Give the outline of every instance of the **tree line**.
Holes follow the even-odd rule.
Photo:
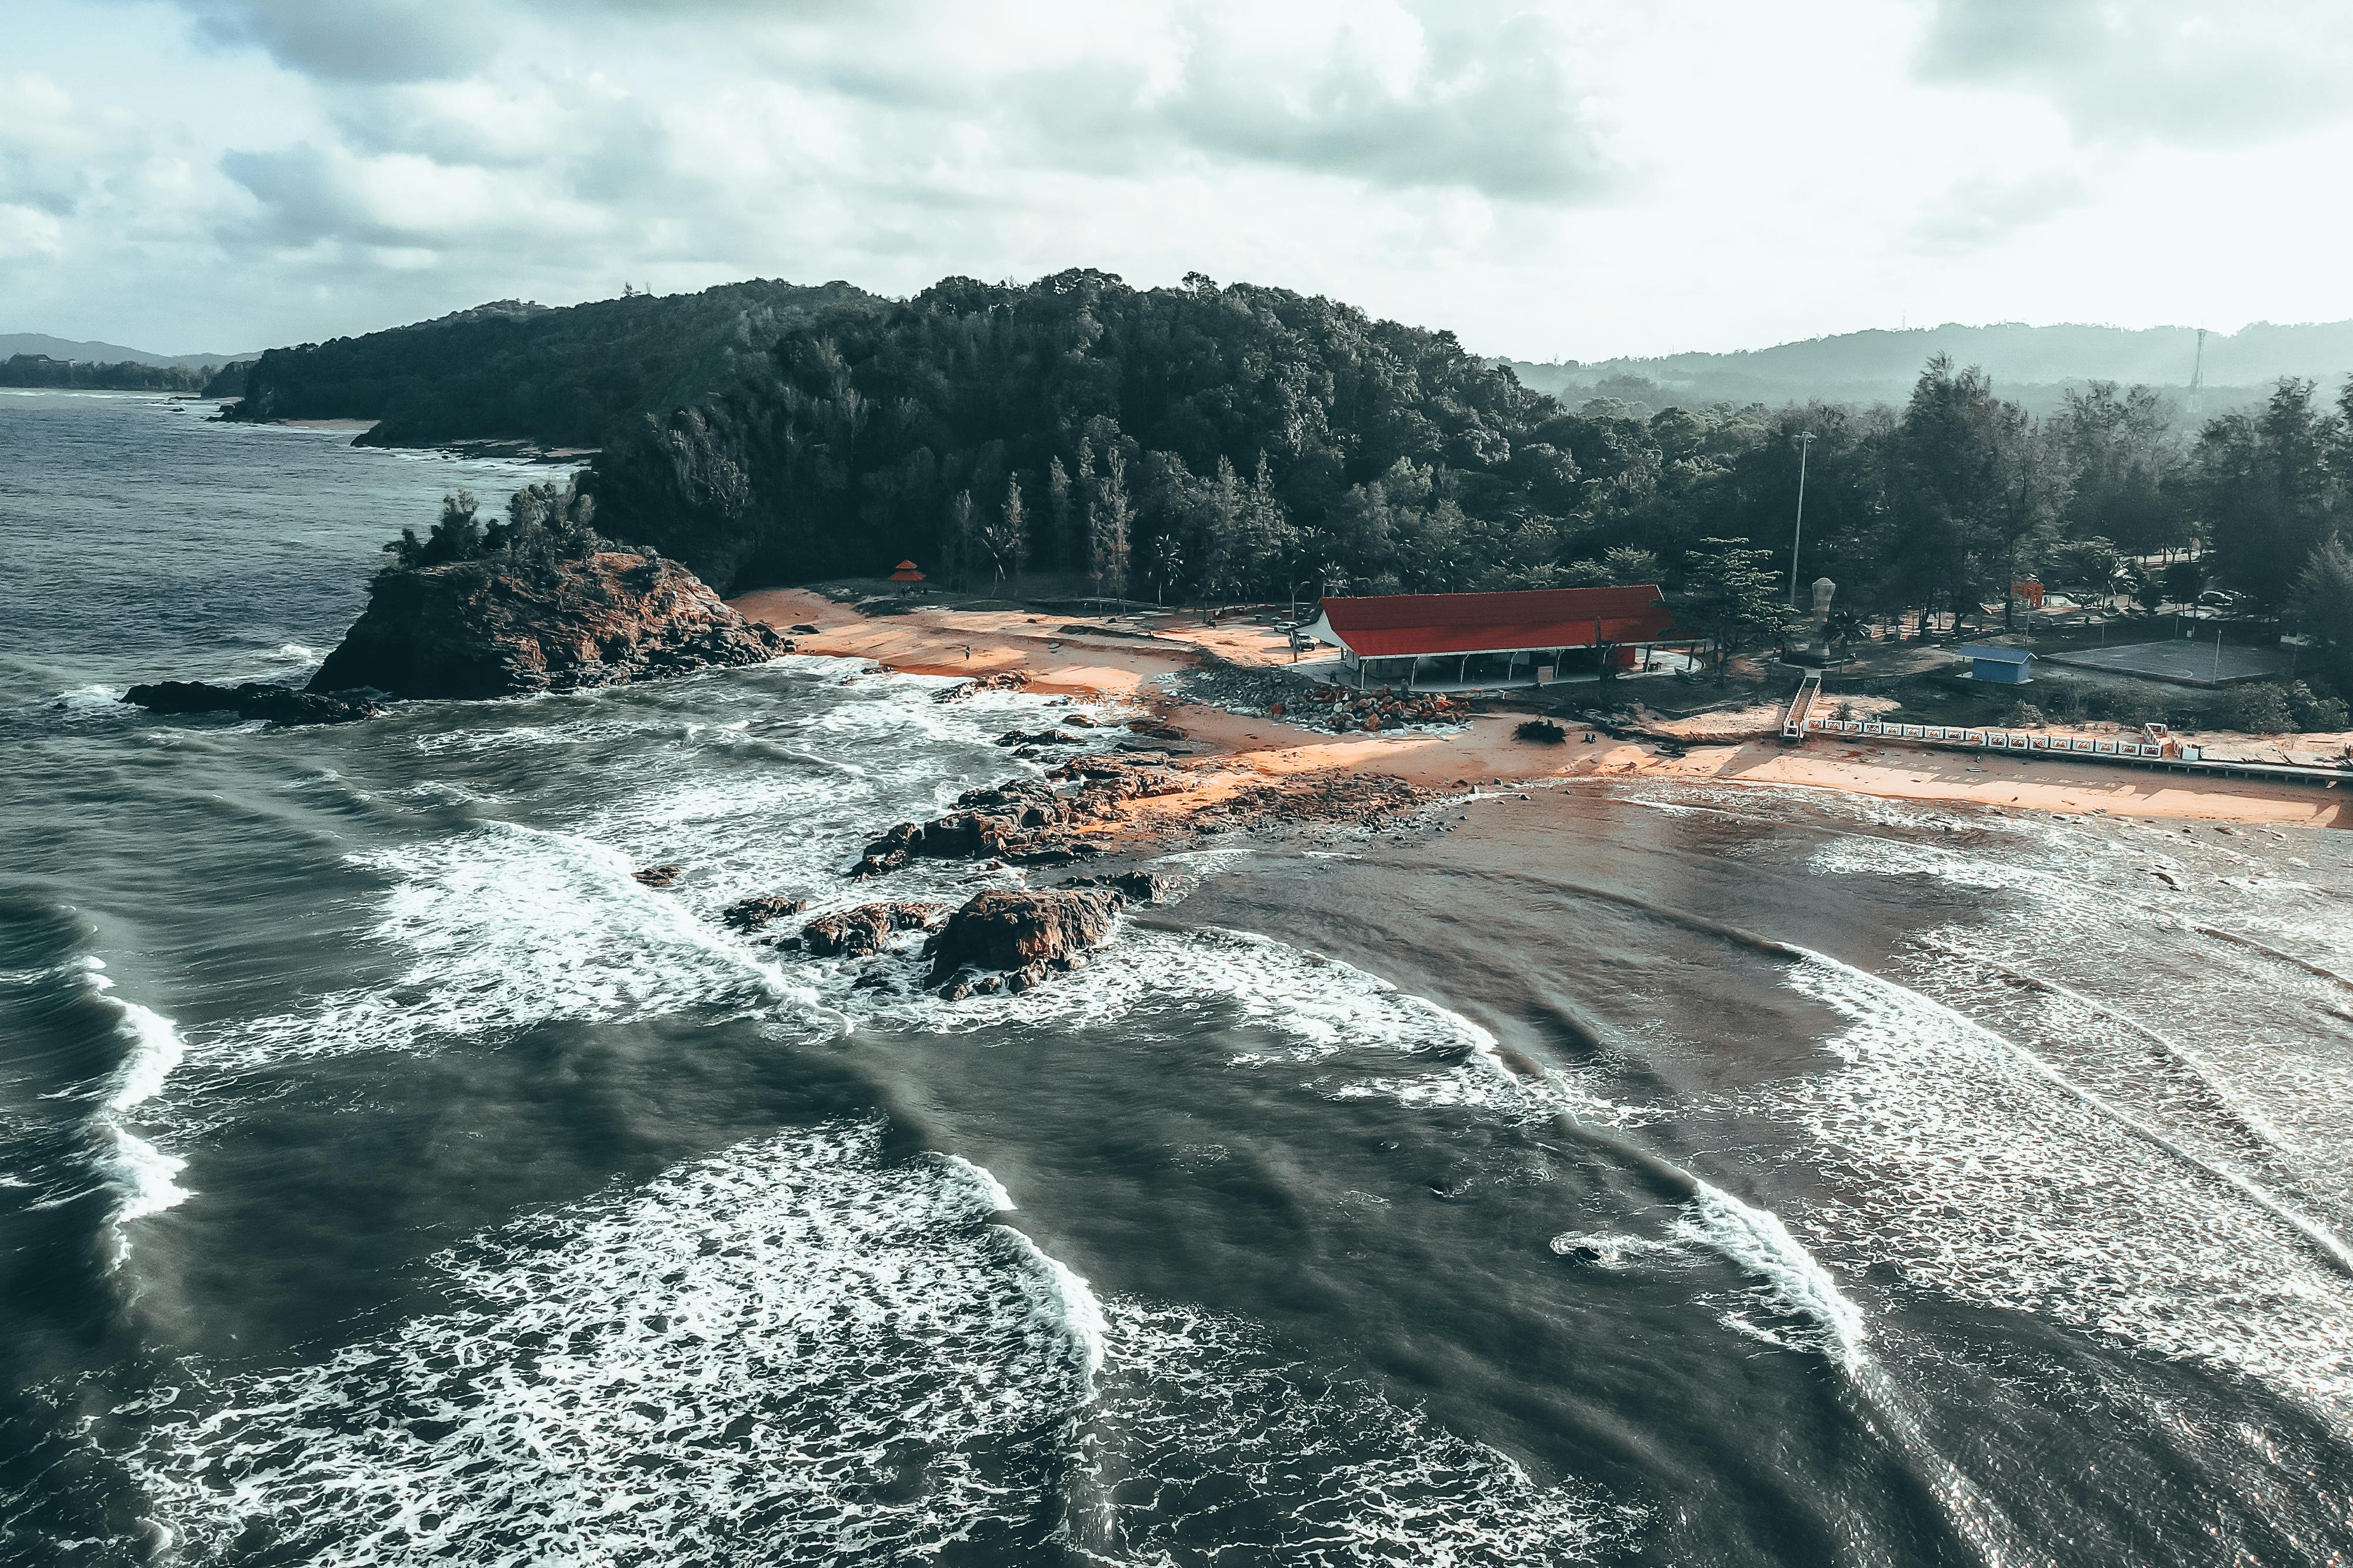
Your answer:
[[[730,374],[738,358],[757,358],[807,310],[870,298],[844,282],[807,287],[754,279],[689,294],[656,297],[629,288],[623,297],[558,309],[508,300],[432,321],[363,335],[268,351],[250,365],[230,417],[238,419],[347,418],[377,420],[362,444],[412,447],[484,438],[524,439],[553,447],[595,447],[617,421],[646,410],[662,410]]]
[[[1999,395],[1981,372],[1931,359],[1903,407],[1716,405],[1655,412],[1601,398],[1571,411],[1465,351],[1450,333],[1408,328],[1324,299],[1190,275],[1181,288],[1134,290],[1109,273],[1074,269],[1021,286],[950,279],[903,302],[861,299],[808,313],[733,377],[615,430],[592,479],[616,532],[656,542],[721,586],[875,572],[907,555],[950,582],[980,588],[1048,573],[1095,594],[1195,601],[1659,581],[1742,636],[1767,636],[1788,595],[1800,437],[1809,437],[1800,576],[1836,579],[1841,606],[1858,615],[1976,614],[2029,575],[2062,588],[2185,598],[2210,576],[2266,613],[2300,615],[2342,644],[2345,621],[2335,599],[2347,528],[2349,395],[2328,405],[2310,382],[2283,381],[2267,404],[2183,432],[2168,401],[2148,388],[2093,382],[2042,419]]]
[[[134,361],[104,363],[86,361],[64,361],[36,354],[16,354],[0,363],[0,386],[91,390],[132,390],[202,394],[219,373],[214,366],[154,365]]]

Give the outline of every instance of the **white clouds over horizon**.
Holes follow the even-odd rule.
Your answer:
[[[2257,26],[2206,0],[2159,0],[2128,10],[2086,0],[1831,0],[1797,24],[1737,3],[1473,5],[1392,0],[1102,5],[582,0],[55,0],[36,9],[4,0],[16,45],[0,73],[0,326],[176,352],[233,350],[370,330],[509,295],[561,303],[617,293],[624,279],[668,292],[757,275],[905,294],[947,274],[1019,279],[1090,265],[1151,285],[1196,270],[1342,297],[1378,314],[1451,329],[1478,350],[1540,358],[1740,347],[1867,326],[1945,319],[2211,324],[2353,317],[2339,257],[2353,226],[2330,191],[2353,153],[2353,103],[2331,89],[2353,58],[2353,9],[2291,0]]]

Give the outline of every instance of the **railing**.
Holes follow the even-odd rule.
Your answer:
[[[1820,692],[1821,678],[1819,671],[1809,671],[1804,674],[1785,714],[1782,728],[1783,737],[1790,739],[1801,739],[1809,728],[1819,725],[1821,721],[1812,716],[1811,710]]]
[[[2060,755],[2076,755],[2161,760],[2169,756],[2165,744],[1991,729],[1885,722],[1869,720],[1843,720],[1798,712],[1794,702],[1790,720],[1785,726],[1785,734],[1799,735],[1808,732],[1921,741],[1995,750]],[[2175,760],[2196,760],[2193,754],[2176,752]]]

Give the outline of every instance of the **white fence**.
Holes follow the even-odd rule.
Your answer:
[[[2164,744],[2126,740],[2111,740],[1989,729],[1899,723],[1819,717],[1808,713],[1800,721],[1804,731],[1957,744],[1993,750],[2051,754],[2163,760],[2168,755]],[[2175,760],[2195,760],[2195,751],[2187,747]]]

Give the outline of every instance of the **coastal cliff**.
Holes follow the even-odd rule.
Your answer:
[[[760,663],[791,647],[771,628],[744,620],[684,566],[665,559],[608,550],[524,567],[501,560],[474,560],[388,574],[379,579],[366,610],[318,670],[308,689],[315,693],[369,688],[402,698],[469,699],[613,685],[707,668]]]

